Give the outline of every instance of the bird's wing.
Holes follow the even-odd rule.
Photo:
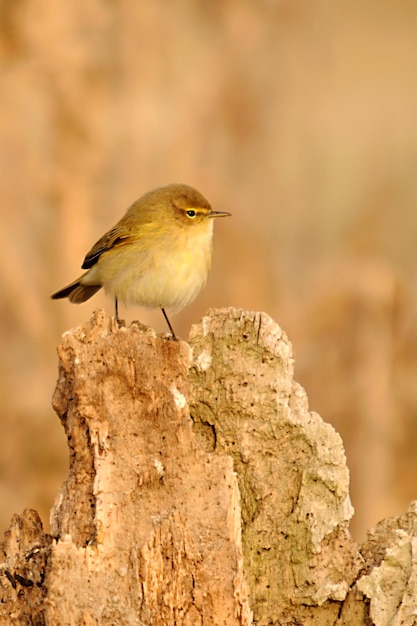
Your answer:
[[[113,248],[125,245],[132,240],[132,235],[125,226],[115,226],[102,237],[92,248],[87,254],[82,265],[82,269],[88,269],[95,265],[103,253]]]

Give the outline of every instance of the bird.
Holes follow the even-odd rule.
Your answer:
[[[214,218],[230,216],[229,212],[213,210],[210,204],[200,192],[189,185],[174,183],[149,191],[134,202],[119,221],[98,240],[86,255],[81,267],[86,271],[74,281],[51,295],[52,300],[67,298],[74,303],[83,303],[102,288],[114,299],[116,320],[119,320],[118,302],[127,305],[139,305],[150,308],[160,308],[173,338],[176,336],[165,309],[171,309],[175,314],[192,302],[206,283],[212,260]]]

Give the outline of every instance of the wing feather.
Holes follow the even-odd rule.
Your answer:
[[[91,249],[87,254],[82,265],[82,269],[89,269],[96,264],[102,254],[110,249],[128,244],[132,240],[132,236],[127,230],[125,226],[121,227],[115,226],[102,237]]]

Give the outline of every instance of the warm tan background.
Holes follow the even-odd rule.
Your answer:
[[[417,3],[410,1],[358,0],[342,3],[320,0],[195,2],[175,0],[52,3],[48,0],[0,1],[0,190],[2,225],[0,236],[1,319],[0,404],[0,525],[3,530],[12,514],[29,505],[38,509],[46,523],[54,496],[67,471],[67,451],[63,431],[49,404],[57,373],[56,345],[62,332],[88,318],[95,307],[102,306],[111,314],[113,305],[100,296],[80,307],[48,300],[51,292],[76,277],[86,251],[138,196],[152,187],[175,181],[196,185],[217,208],[233,212],[233,218],[216,223],[216,259],[208,286],[195,303],[174,319],[176,331],[186,339],[190,326],[211,306],[232,306],[266,311],[287,331],[294,345],[297,377],[307,390],[311,406],[342,433],[351,470],[356,537],[383,516],[400,513],[417,494],[417,308],[415,302],[417,267]],[[138,318],[164,332],[163,316],[138,309],[127,312],[127,321]]]

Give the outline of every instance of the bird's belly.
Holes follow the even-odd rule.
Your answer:
[[[153,308],[161,307],[174,309],[178,311],[194,299],[205,284],[211,261],[211,241],[206,245],[195,246],[195,240],[192,246],[182,245],[173,250],[160,249],[145,253],[133,244],[125,249],[121,248],[117,255],[113,255],[100,259],[100,273],[101,281],[106,292],[126,305],[140,305]]]

